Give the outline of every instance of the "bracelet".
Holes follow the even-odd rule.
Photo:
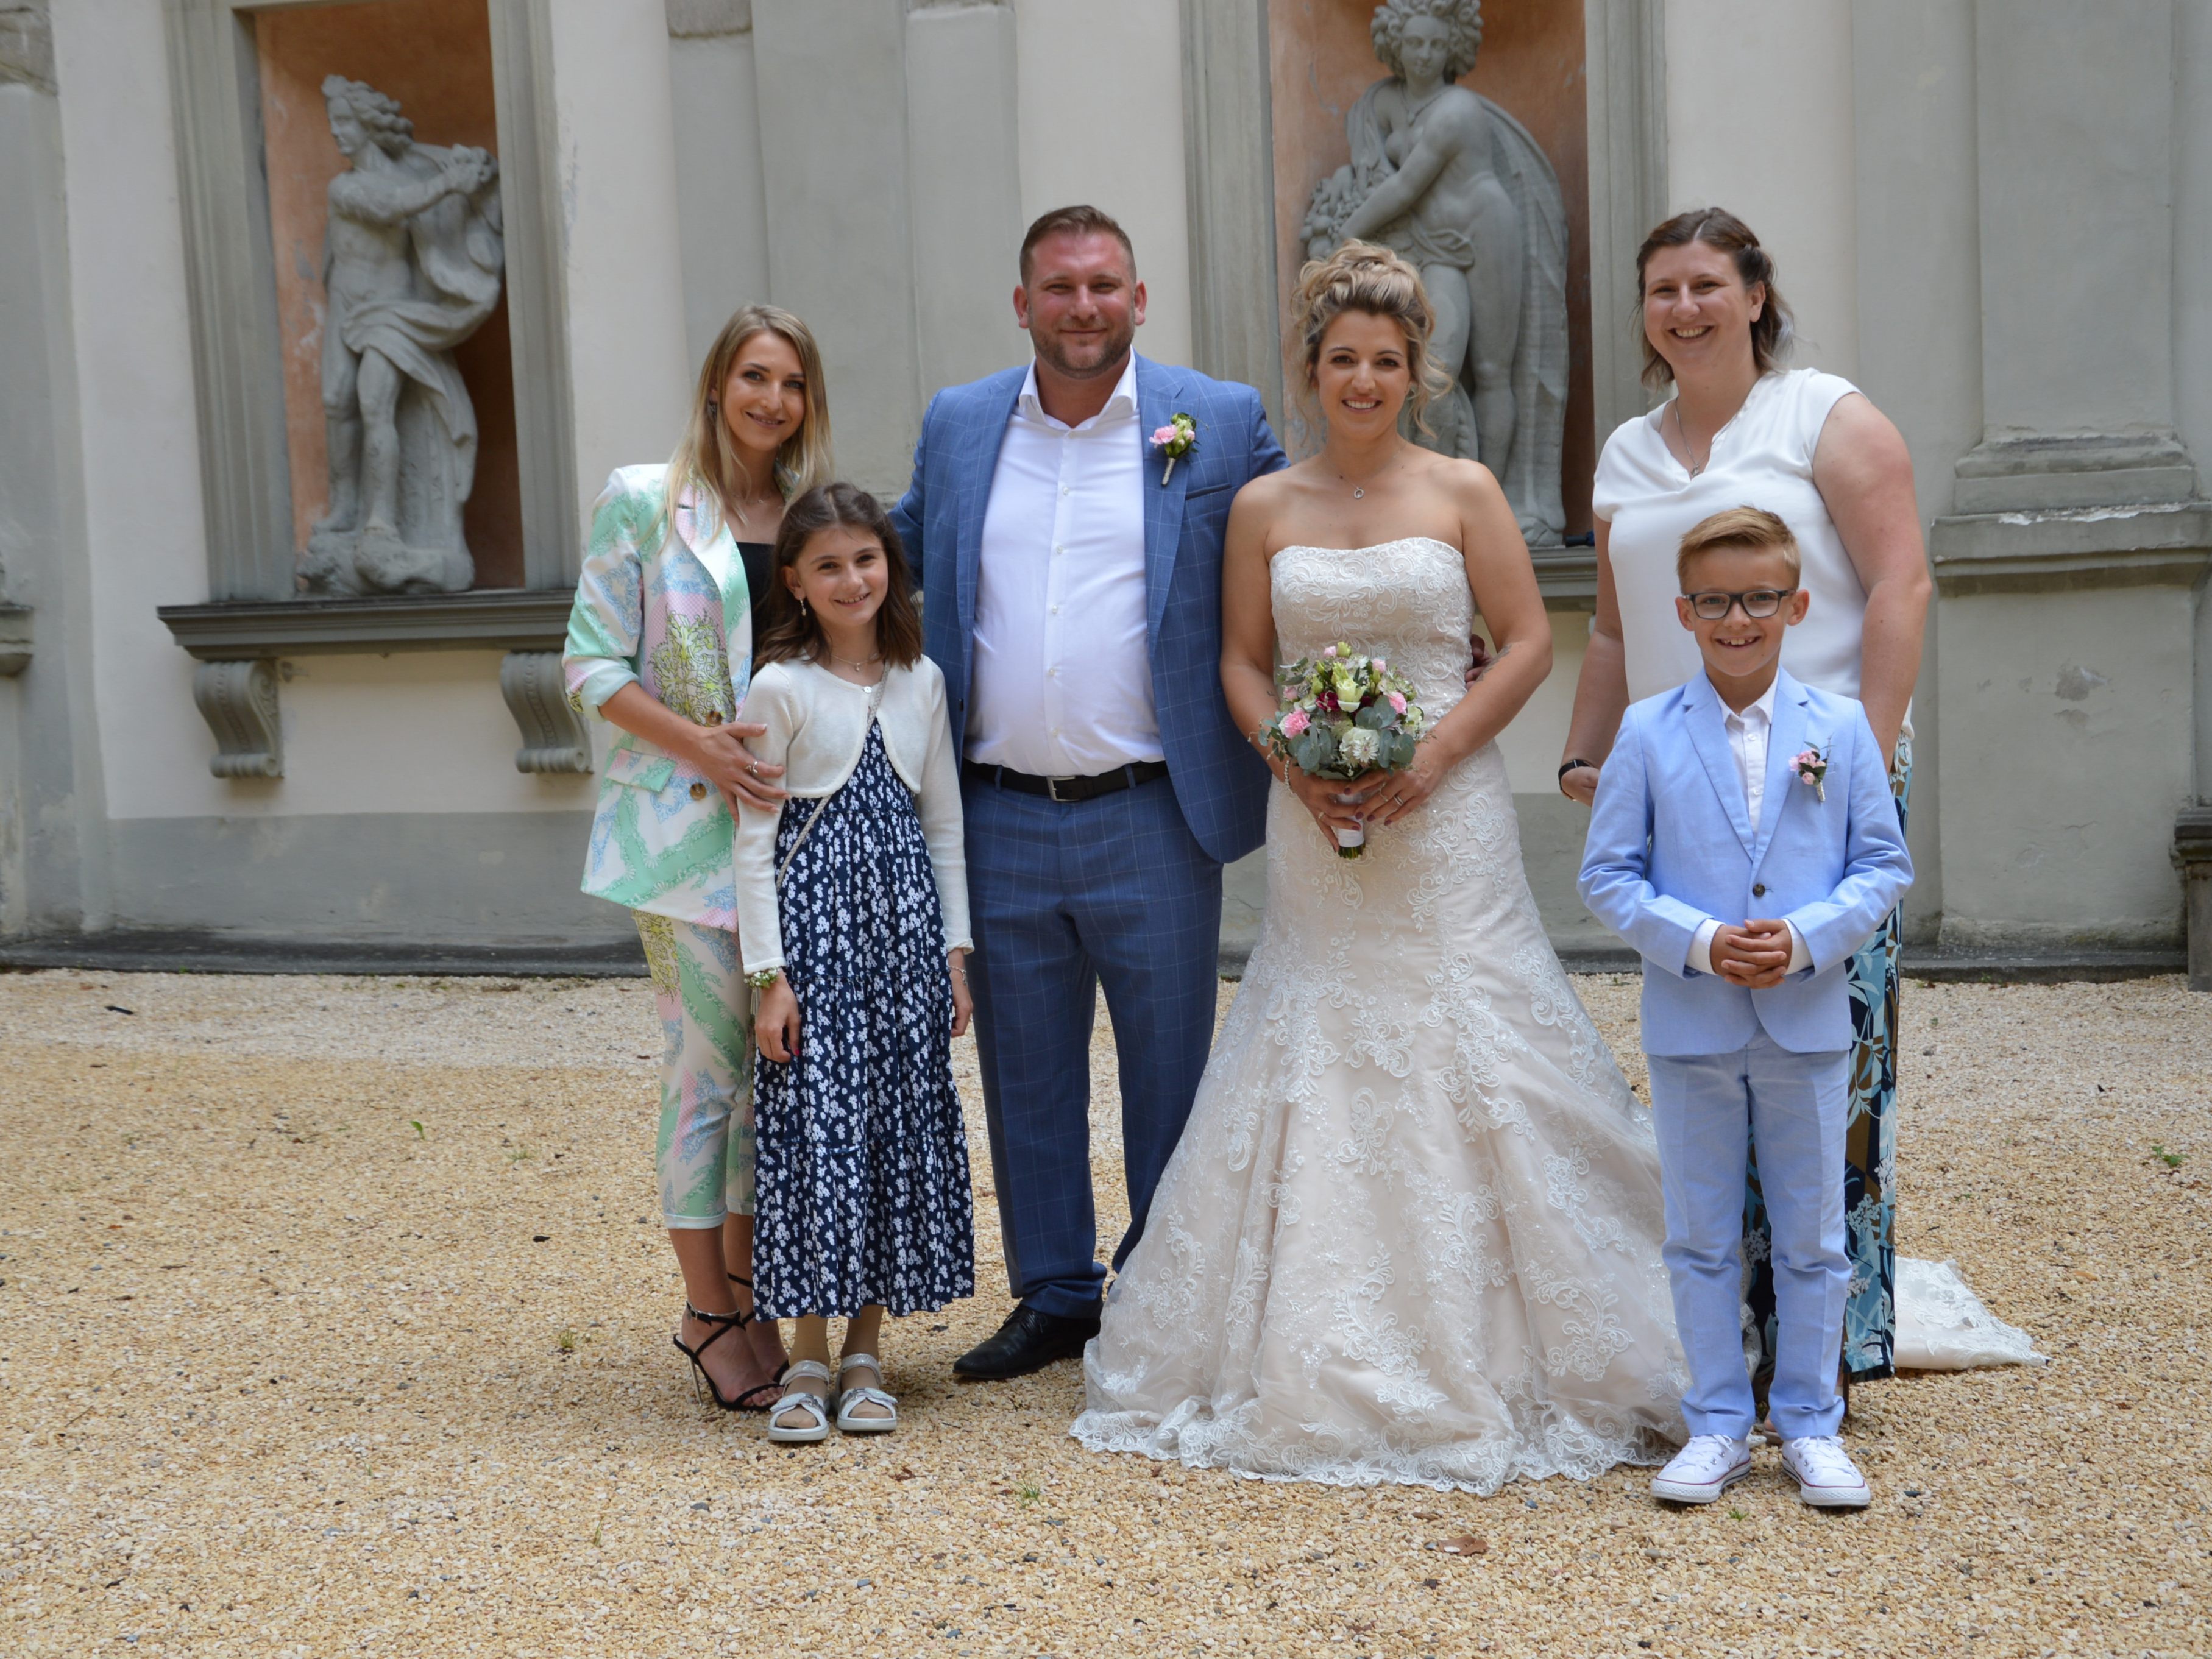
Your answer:
[[[757,991],[766,990],[784,976],[781,968],[772,968],[748,974],[745,977],[745,981],[750,988]]]

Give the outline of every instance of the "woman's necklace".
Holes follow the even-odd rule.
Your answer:
[[[1682,444],[1685,465],[1688,477],[1693,479],[1700,476],[1711,461],[1711,448],[1708,445],[1706,459],[1704,463],[1694,460],[1695,447],[1687,432],[1680,411],[1679,395],[1671,404],[1677,435]]]
[[[878,653],[863,659],[848,659],[837,655],[833,650],[831,653],[833,662],[860,671],[863,671],[880,664],[883,659],[881,654]]]
[[[1391,459],[1368,477],[1364,484],[1352,484],[1352,490],[1353,500],[1364,499],[1368,486],[1376,483],[1395,466],[1401,457],[1395,454]],[[1341,482],[1352,485],[1352,480],[1339,468],[1335,469]]]

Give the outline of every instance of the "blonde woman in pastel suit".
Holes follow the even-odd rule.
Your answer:
[[[583,890],[631,908],[644,945],[665,1036],[657,1162],[663,1219],[683,1273],[688,1304],[673,1340],[722,1409],[766,1409],[786,1359],[775,1322],[754,1320],[750,1285],[755,1204],[750,1005],[736,934],[732,803],[779,809],[778,769],[756,761],[741,741],[763,728],[733,720],[750,681],[752,600],[787,500],[832,475],[830,432],[820,355],[805,325],[788,312],[760,305],[738,311],[718,336],[701,370],[683,440],[669,463],[617,467],[597,501],[563,654],[569,702],[622,729],[607,758],[588,849]]]

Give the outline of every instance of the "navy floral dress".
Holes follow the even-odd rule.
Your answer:
[[[786,803],[779,823],[775,860],[786,872],[778,898],[787,974],[801,1012],[799,1056],[787,1064],[757,1058],[757,1196],[754,1271],[757,1305],[770,1317],[845,1316],[878,1304],[896,1317],[974,1294],[972,1216],[965,1132],[949,1059],[952,1006],[939,897],[913,797],[890,766],[878,728],[872,723],[858,766],[807,830],[818,802],[798,798]]]

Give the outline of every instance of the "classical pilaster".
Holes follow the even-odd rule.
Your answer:
[[[2181,943],[2183,903],[2172,854],[2177,817],[2192,798],[2195,599],[2212,560],[2212,512],[2177,428],[2175,311],[2176,9],[2173,0],[1976,0],[1973,70],[1980,280],[1982,441],[1957,461],[1953,514],[1934,522],[1930,542],[1937,586],[1943,744],[1944,943],[1978,948],[2171,948]]]

